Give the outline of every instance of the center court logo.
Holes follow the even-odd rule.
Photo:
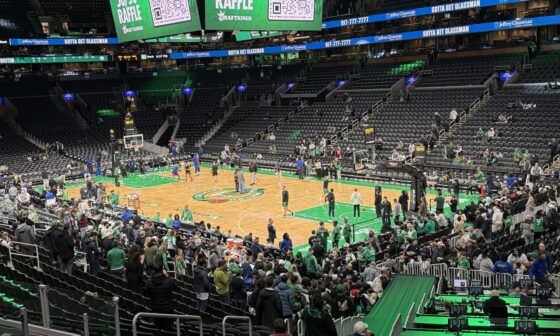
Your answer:
[[[223,203],[228,202],[241,201],[250,199],[258,197],[264,194],[264,189],[248,189],[245,193],[241,194],[237,193],[234,188],[225,188],[221,189],[215,189],[198,193],[192,196],[194,200],[207,202],[214,203]]]

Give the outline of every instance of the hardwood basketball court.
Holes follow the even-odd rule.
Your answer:
[[[213,227],[220,226],[220,231],[225,233],[230,229],[234,235],[245,236],[250,232],[261,238],[261,243],[266,243],[268,218],[272,218],[277,230],[277,245],[284,233],[288,232],[295,246],[306,244],[312,230],[318,228],[318,220],[325,220],[326,226],[331,232],[333,218],[329,219],[327,207],[323,201],[323,182],[312,178],[301,180],[291,174],[283,173],[282,181],[270,171],[261,171],[257,176],[257,184],[251,187],[249,172],[244,172],[247,192],[243,194],[236,193],[232,169],[220,169],[218,181],[214,182],[211,171],[207,166],[203,166],[199,176],[193,175],[193,181],[186,181],[182,170],[180,175],[181,180],[173,178],[170,171],[151,172],[143,176],[135,174],[124,180],[124,184],[116,188],[110,179],[104,177],[96,179],[107,186],[107,194],[112,190],[119,190],[121,205],[127,205],[127,195],[133,193],[138,195],[140,203],[139,211],[141,215],[152,217],[159,211],[162,221],[170,214],[180,214],[186,204],[193,212],[194,220],[212,224]],[[370,228],[379,230],[382,222],[376,218],[373,208],[374,184],[342,180],[338,182],[331,182],[328,187],[334,189],[337,203],[335,210],[336,219],[341,223],[344,216],[349,218],[351,224],[356,224],[356,239],[360,241]],[[362,196],[362,218],[353,218],[350,196],[356,187]],[[289,209],[295,212],[294,216],[283,217],[281,202],[281,185],[285,185],[290,194]],[[383,194],[392,202],[406,187],[383,185]],[[69,197],[79,197],[79,186],[69,188]],[[428,199],[434,199],[433,192],[429,192]]]

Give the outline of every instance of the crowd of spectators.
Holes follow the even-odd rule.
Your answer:
[[[425,269],[431,264],[444,263],[451,267],[518,274],[529,274],[542,283],[553,267],[550,253],[544,243],[539,243],[537,252],[529,253],[495,251],[492,241],[514,230],[512,216],[521,201],[526,212],[524,220],[519,226],[527,246],[533,246],[545,230],[558,228],[560,224],[556,200],[559,189],[540,180],[531,181],[523,186],[519,181],[494,182],[478,168],[471,191],[488,195],[460,210],[458,200],[460,189],[450,178],[448,199],[439,188],[432,207],[423,199],[416,214],[407,217],[407,193],[392,202],[383,196],[380,188],[376,189],[375,207],[378,217],[383,218],[383,227],[377,235],[372,229],[364,240],[350,245],[352,228],[346,221],[337,225],[331,234],[321,222],[309,238],[308,249],[294,250],[289,233],[283,233],[281,242],[275,242],[275,236],[269,236],[265,245],[251,235],[242,238],[243,244],[236,247],[227,244],[229,239],[240,238],[204,222],[196,223],[191,209],[186,205],[180,214],[170,214],[165,220],[158,215],[145,219],[135,211],[119,206],[119,194],[88,178],[80,190],[80,199],[68,199],[63,181],[46,182],[42,195],[33,190],[29,182],[3,179],[0,185],[2,215],[18,218],[13,227],[14,244],[9,235],[2,235],[2,245],[19,248],[22,253],[32,255],[36,249],[16,242],[44,245],[52,254],[52,259],[61,270],[70,274],[79,254],[84,253],[89,275],[96,276],[103,271],[125,279],[131,290],[146,293],[152,300],[152,310],[170,314],[174,306],[161,298],[164,292],[173,290],[175,276],[192,273],[198,311],[206,311],[210,293],[216,293],[222,302],[238,308],[253,316],[255,323],[280,330],[279,320],[303,320],[309,333],[313,330],[325,335],[332,334],[334,319],[368,313],[388,285],[393,274],[401,272],[411,265]],[[454,246],[447,237],[419,244],[419,238],[445,230],[460,237]],[[52,218],[48,226],[41,226],[36,202],[42,211],[48,211]],[[535,198],[543,194],[548,205],[545,211],[535,211]],[[446,203],[452,211],[450,215],[443,214]],[[441,188],[442,182],[438,178],[432,186]],[[328,244],[329,238],[337,243],[334,247]],[[342,234],[345,244],[337,244]],[[36,227],[44,232],[40,236],[36,232]],[[500,263],[507,261],[511,268]]]

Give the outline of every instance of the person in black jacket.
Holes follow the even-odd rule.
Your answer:
[[[282,318],[282,302],[280,297],[277,291],[273,287],[273,278],[270,276],[265,279],[265,289],[259,292],[255,309],[256,311],[256,324],[266,326],[272,329],[274,328],[274,321],[278,318]]]
[[[403,220],[406,219],[406,214],[408,211],[408,205],[409,197],[406,191],[403,190],[400,196],[399,197],[398,201],[401,206],[401,208],[403,216]]]
[[[59,233],[59,223],[60,222],[52,220],[49,227],[45,233],[44,238],[43,240],[46,248],[51,252],[52,256],[52,260],[55,262],[59,262],[58,253],[56,244],[55,239],[56,241],[56,237]]]
[[[91,232],[89,236],[84,239],[83,244],[84,249],[86,256],[86,260],[88,264],[88,274],[96,276],[100,269],[100,264],[99,259],[101,254],[97,246],[97,232]]]
[[[375,207],[376,215],[377,218],[381,218],[382,212],[382,199],[381,188],[376,188],[375,192],[374,203]]]
[[[205,313],[206,310],[209,294],[211,290],[211,285],[208,276],[207,263],[207,259],[202,259],[199,263],[194,270],[194,279],[193,284],[197,299],[197,310]]]
[[[130,249],[128,254],[127,261],[125,265],[125,275],[126,279],[129,289],[137,293],[141,293],[141,291],[144,286],[144,257],[142,254],[140,249],[137,245],[133,245]]]
[[[175,281],[167,276],[164,272],[163,265],[156,263],[154,268],[155,274],[147,283],[145,290],[146,294],[150,299],[150,307],[153,313],[173,314],[173,294],[176,289],[176,285]],[[155,318],[154,321],[155,325],[158,330],[170,330],[171,328],[173,319]]]
[[[230,282],[230,296],[232,303],[234,306],[243,310],[247,310],[247,292],[245,282],[241,275],[242,269],[236,266],[231,269],[233,276]]]
[[[508,313],[507,307],[505,301],[499,297],[498,291],[492,291],[489,299],[484,302],[484,312],[491,318],[508,318]]]
[[[74,258],[74,249],[75,243],[73,238],[70,233],[70,225],[66,222],[62,230],[58,230],[54,235],[54,244],[56,248],[57,256],[61,271],[71,275],[72,273]]]
[[[301,319],[303,320],[305,328],[304,336],[313,336],[317,335],[326,336],[338,336],[336,328],[332,318],[326,309],[322,297],[318,294],[311,297],[311,305],[303,310],[301,314]]]

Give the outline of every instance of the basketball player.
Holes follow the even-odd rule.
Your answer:
[[[325,202],[328,202],[328,216],[331,217],[335,217],[335,200],[334,189],[331,188],[329,193],[327,194],[325,198]]]
[[[175,177],[179,179],[180,181],[179,170],[179,166],[177,165],[175,165],[172,170],[172,177]]]
[[[212,165],[212,175],[214,179],[214,182],[217,182],[218,178],[218,174],[219,166],[217,161],[214,161]]]
[[[188,161],[185,161],[184,164],[185,178],[185,182],[187,182],[187,177],[189,177],[191,182],[193,181],[193,179],[191,173],[191,169],[189,164]]]
[[[293,215],[293,211],[292,211],[288,208],[289,198],[289,193],[285,186],[283,186],[282,189],[282,203],[283,211],[283,215],[285,218],[288,212],[290,212],[292,216]]]

